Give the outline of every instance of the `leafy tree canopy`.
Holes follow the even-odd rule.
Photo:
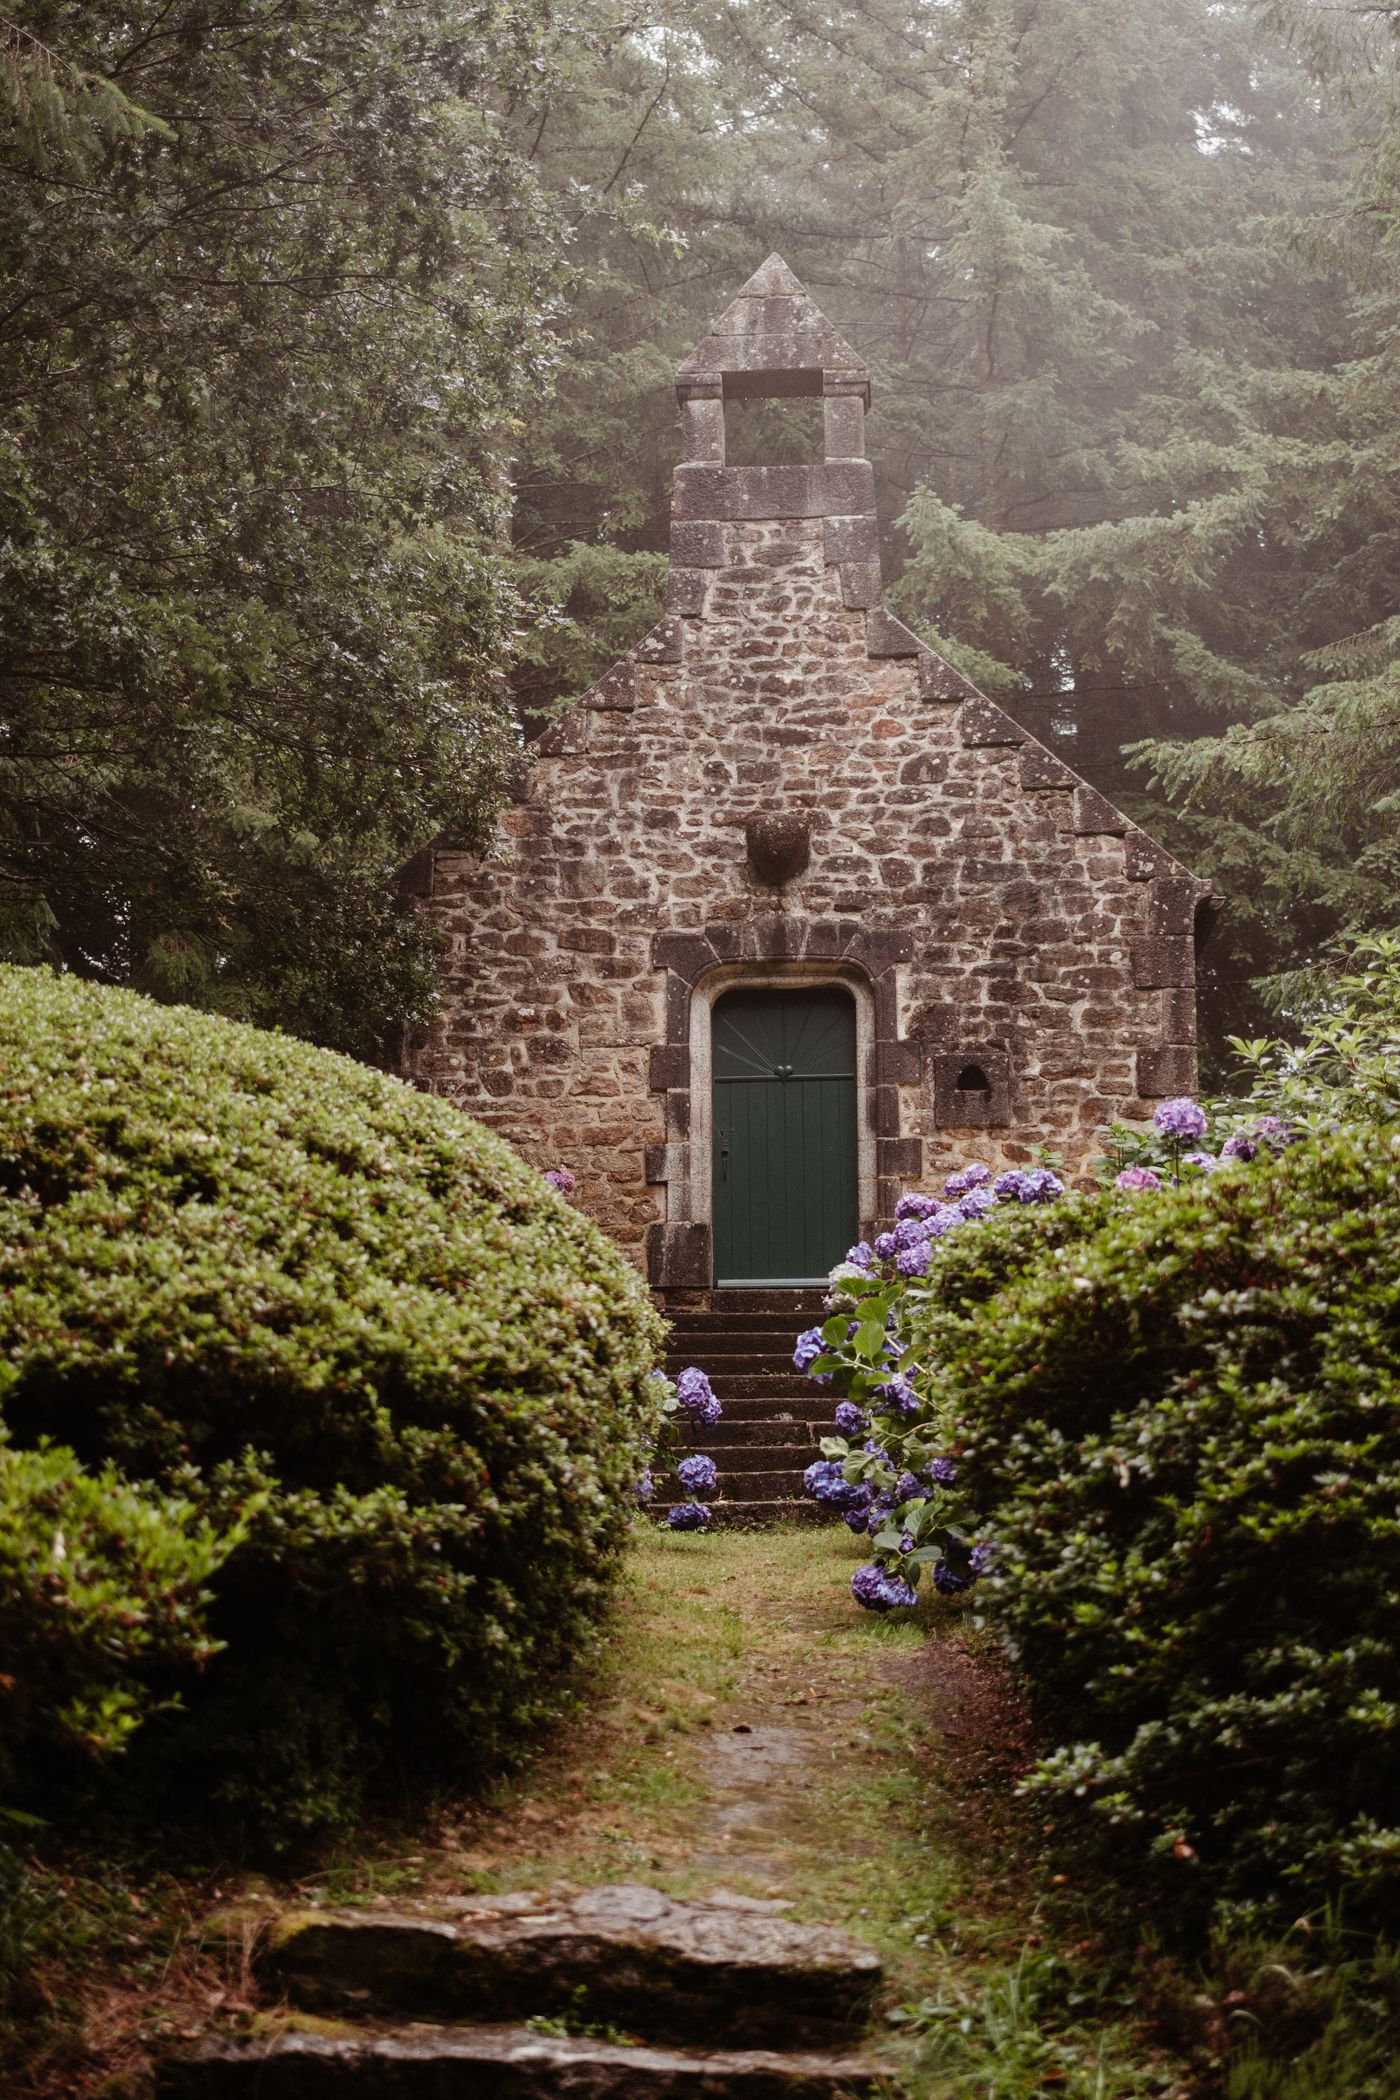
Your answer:
[[[551,65],[556,30],[531,0],[439,0],[407,10],[316,0],[141,0],[117,12],[78,0],[40,0],[5,49],[0,350],[0,941],[11,958],[41,958],[371,1053],[383,1023],[416,1017],[432,994],[433,945],[394,897],[394,872],[437,834],[479,838],[517,741],[501,681],[519,602],[502,557],[500,449],[553,362],[549,319],[562,277],[559,216],[508,137],[511,111]]]

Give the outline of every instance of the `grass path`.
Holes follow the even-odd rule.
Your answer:
[[[843,1530],[680,1536],[648,1529],[637,1536],[626,1584],[574,1716],[486,1806],[446,1819],[431,1845],[337,1870],[308,1891],[324,1902],[380,1904],[441,1893],[639,1880],[682,1896],[718,1887],[790,1901],[794,1917],[842,1925],[879,1947],[889,1982],[879,2013],[892,2070],[914,2095],[1121,2100],[1186,2092],[1174,2066],[1145,2046],[1095,1979],[1095,1944],[1085,1915],[1037,1862],[1008,1800],[1023,1739],[1021,1718],[994,1658],[956,1605],[889,1621],[857,1610],[847,1585],[862,1552]]]

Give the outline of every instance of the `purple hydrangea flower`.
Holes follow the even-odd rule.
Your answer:
[[[862,1447],[865,1453],[876,1456],[889,1463],[889,1455],[886,1448],[876,1437],[868,1437]]]
[[[981,1541],[974,1545],[968,1557],[972,1576],[977,1577],[985,1574],[994,1563],[996,1558],[996,1546],[989,1541]]]
[[[898,1477],[894,1491],[894,1500],[897,1505],[923,1495],[925,1490],[918,1477],[910,1471],[903,1471]]]
[[[1217,1156],[1205,1151],[1193,1151],[1182,1155],[1182,1164],[1193,1166],[1206,1173],[1214,1172],[1222,1163]]]
[[[1029,1191],[1029,1176],[1018,1169],[1011,1169],[998,1176],[993,1184],[994,1193],[1004,1201],[1028,1202],[1034,1200]]]
[[[854,1535],[862,1535],[866,1533],[870,1521],[868,1509],[863,1508],[854,1508],[841,1512],[841,1520]]]
[[[974,1161],[963,1170],[962,1176],[965,1191],[988,1184],[992,1178],[991,1170],[984,1162]]]
[[[1135,1191],[1148,1190],[1160,1190],[1162,1186],[1160,1178],[1150,1167],[1134,1166],[1121,1171],[1116,1178],[1116,1186],[1122,1189]]]
[[[652,1500],[656,1491],[656,1484],[650,1466],[646,1466],[636,1484],[634,1491],[636,1501],[644,1506]]]
[[[996,1197],[990,1189],[980,1185],[969,1188],[959,1201],[958,1210],[964,1218],[974,1220],[985,1216],[996,1207]]]
[[[792,1358],[793,1365],[800,1372],[805,1373],[813,1362],[824,1352],[825,1344],[819,1327],[812,1327],[800,1334],[797,1339]]]
[[[944,1189],[945,1197],[950,1201],[955,1201],[965,1193],[969,1185],[964,1172],[956,1172],[945,1180]]]
[[[891,1575],[877,1563],[869,1563],[856,1570],[851,1579],[851,1590],[855,1600],[865,1608],[878,1611],[910,1606],[918,1603],[915,1591],[900,1578]]]
[[[886,1232],[879,1235],[874,1245],[874,1252],[879,1260],[890,1260],[897,1251],[898,1243],[893,1232]]]
[[[916,1392],[907,1376],[899,1372],[894,1378],[875,1388],[873,1397],[885,1411],[896,1410],[903,1414],[916,1412],[919,1404]]]
[[[711,1520],[711,1512],[708,1506],[701,1502],[691,1501],[671,1506],[667,1515],[667,1523],[671,1529],[679,1531],[690,1531],[707,1529]]]
[[[872,1498],[872,1491],[868,1484],[846,1482],[840,1462],[820,1460],[813,1463],[804,1472],[804,1488],[813,1498],[837,1510],[863,1512],[869,1508]]]
[[[917,1245],[902,1247],[896,1258],[896,1267],[900,1274],[908,1278],[920,1277],[926,1274],[930,1264],[929,1246],[927,1240],[921,1240]]]
[[[942,1237],[965,1222],[964,1214],[958,1204],[949,1204],[940,1206],[933,1216],[926,1222],[926,1231],[930,1239]]]
[[[571,1194],[576,1188],[576,1178],[567,1167],[559,1166],[544,1172],[543,1179],[561,1193],[565,1195]]]
[[[677,1477],[681,1485],[693,1498],[704,1499],[713,1494],[718,1484],[718,1470],[714,1460],[706,1454],[697,1454],[683,1460],[677,1468]]]
[[[955,1574],[945,1561],[940,1561],[934,1565],[932,1578],[935,1588],[943,1594],[956,1594],[967,1590],[970,1586],[969,1579]]]
[[[1259,1141],[1253,1132],[1244,1127],[1228,1136],[1221,1147],[1221,1157],[1241,1159],[1247,1161],[1253,1159],[1259,1147]]]
[[[909,1219],[920,1219],[931,1215],[938,1207],[935,1199],[921,1193],[907,1193],[898,1200],[894,1214],[897,1221]]]
[[[928,1236],[928,1228],[923,1216],[916,1218],[905,1218],[894,1228],[893,1238],[897,1250],[922,1244]]]
[[[930,1480],[937,1486],[951,1486],[956,1483],[958,1476],[958,1469],[955,1461],[940,1456],[931,1461],[927,1469]]]
[[[1154,1126],[1160,1134],[1180,1140],[1196,1141],[1205,1134],[1207,1123],[1205,1112],[1190,1097],[1174,1097],[1159,1104],[1154,1113]]]
[[[707,1427],[712,1426],[721,1418],[722,1409],[704,1372],[697,1367],[691,1366],[681,1372],[676,1382],[676,1393],[678,1404],[694,1421]]]
[[[843,1400],[837,1404],[834,1416],[834,1423],[838,1433],[848,1437],[858,1434],[868,1426],[868,1419],[864,1411],[854,1403],[848,1400]]]
[[[1051,1201],[1064,1194],[1064,1183],[1052,1170],[1042,1167],[1031,1171],[1024,1177],[1029,1193],[1021,1200],[1039,1202]]]
[[[1269,1144],[1284,1147],[1303,1141],[1304,1133],[1281,1118],[1271,1115],[1262,1115],[1255,1121],[1255,1131],[1258,1137]]]
[[[844,1260],[847,1265],[868,1270],[872,1267],[874,1259],[874,1251],[869,1243],[861,1241],[847,1250]]]

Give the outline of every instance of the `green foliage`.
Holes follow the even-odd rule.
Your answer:
[[[0,1654],[4,1659],[4,1698],[0,1705],[0,1783],[56,1754],[107,1754],[122,1747],[149,1707],[152,1674],[200,1671],[216,1651],[204,1624],[211,1578],[238,1540],[238,1531],[222,1536],[188,1501],[135,1490],[110,1463],[89,1475],[70,1451],[46,1445],[19,1452],[0,1442]]]
[[[1162,1916],[1299,1914],[1342,1890],[1357,1922],[1395,1917],[1394,1734],[1400,1712],[1397,1496],[1400,1492],[1400,1213],[1395,1194],[1400,1140],[1381,1132],[1314,1140],[1161,1195],[1092,1199],[1073,1208],[1096,1229],[1033,1260],[971,1313],[950,1280],[909,1310],[916,1341],[937,1364],[938,1399],[961,1450],[964,1488],[990,1519],[1000,1558],[977,1592],[1013,1649],[1055,1741],[1031,1782],[1057,1826],[1081,1825],[1128,1865]]]
[[[365,1053],[432,1008],[436,950],[428,926],[395,899],[396,871],[442,834],[466,845],[481,839],[518,746],[502,676],[522,604],[504,565],[502,453],[557,354],[545,323],[562,275],[559,217],[503,134],[503,112],[548,81],[550,23],[528,0],[444,0],[407,10],[306,0],[270,10],[239,1],[213,24],[200,0],[144,0],[116,15],[85,0],[39,0],[1,69],[14,118],[0,138],[0,271],[7,285],[0,351],[0,956],[62,965]]]
[[[107,1463],[193,1505],[217,1531],[243,1534],[212,1580],[211,1633],[223,1645],[181,1713],[143,1730],[132,1753],[166,1785],[173,1773],[260,1839],[343,1821],[370,1787],[425,1771],[471,1777],[556,1699],[550,1673],[575,1653],[603,1599],[658,1406],[648,1376],[660,1329],[640,1279],[596,1230],[500,1141],[441,1101],[310,1046],[39,971],[0,972],[0,1368],[5,1419],[18,1446],[58,1437],[92,1468]]]

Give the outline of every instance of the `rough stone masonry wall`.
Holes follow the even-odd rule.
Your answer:
[[[567,1162],[579,1178],[579,1201],[623,1246],[640,1255],[650,1227],[655,1282],[708,1282],[708,1232],[690,1213],[689,988],[724,961],[847,960],[874,998],[877,1082],[865,1107],[878,1145],[878,1211],[887,1217],[901,1188],[937,1185],[952,1165],[976,1154],[995,1164],[1022,1162],[1047,1145],[1081,1171],[1106,1120],[1150,1113],[1152,1099],[1194,1084],[1193,917],[1203,886],[926,650],[839,569],[841,519],[677,524],[670,616],[546,736],[490,859],[440,851],[429,906],[447,938],[444,1018],[412,1055],[412,1075],[496,1127],[541,1167]],[[774,809],[811,820],[810,865],[778,892],[748,865],[745,823]],[[949,1094],[959,1066],[975,1057],[993,1082],[984,1097]]]

